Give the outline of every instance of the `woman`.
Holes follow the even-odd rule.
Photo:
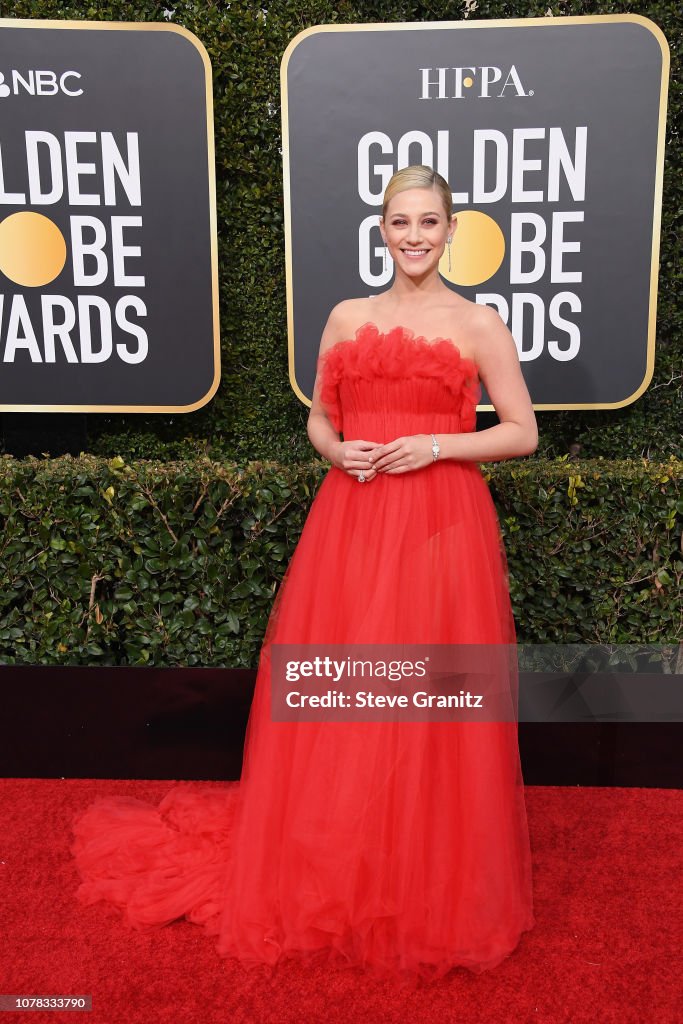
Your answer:
[[[314,501],[272,609],[263,645],[247,731],[241,780],[219,788],[188,784],[175,786],[158,807],[120,798],[101,798],[76,820],[73,850],[83,879],[78,896],[89,903],[104,898],[124,908],[129,925],[156,928],[184,915],[218,937],[217,951],[252,967],[298,956],[408,979],[436,979],[458,965],[477,972],[494,967],[514,950],[523,931],[533,928],[531,862],[515,721],[394,720],[281,720],[271,712],[271,653],[274,644],[379,644],[514,645],[505,554],[492,498],[476,462],[530,454],[538,444],[535,419],[512,337],[496,312],[463,299],[439,279],[438,262],[457,229],[450,188],[442,176],[422,164],[395,173],[386,189],[380,230],[396,267],[393,285],[376,298],[347,300],[334,307],[324,328],[308,425],[310,442],[332,465]],[[490,429],[474,432],[481,378],[501,420]],[[516,672],[502,683],[516,702]]]

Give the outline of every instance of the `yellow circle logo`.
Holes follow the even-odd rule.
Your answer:
[[[67,246],[61,231],[48,217],[38,213],[25,211],[10,215],[0,222],[0,271],[10,280],[19,285],[27,287],[39,287],[50,283],[60,274],[66,262]]]
[[[493,218],[477,210],[463,210],[457,212],[457,226],[452,238],[451,249],[451,271],[448,270],[448,245],[445,249],[439,264],[439,272],[446,279],[459,286],[476,286],[487,280],[495,274],[501,265],[505,254],[505,240],[502,230]]]

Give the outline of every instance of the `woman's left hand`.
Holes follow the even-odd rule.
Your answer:
[[[368,457],[372,466],[378,473],[397,474],[416,470],[425,467],[433,462],[432,444],[431,435],[425,434],[419,434],[404,437],[400,437],[375,449]]]

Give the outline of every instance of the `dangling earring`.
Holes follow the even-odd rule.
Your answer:
[[[386,273],[387,267],[387,245],[386,240],[384,244],[383,265],[384,270]]]
[[[452,240],[451,236],[449,236],[448,241],[448,267],[449,273],[451,270],[451,240]]]

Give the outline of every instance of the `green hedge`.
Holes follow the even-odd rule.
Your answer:
[[[300,30],[321,23],[423,21],[630,13],[651,17],[670,40],[672,64],[666,141],[655,377],[641,400],[621,410],[539,412],[540,444],[534,456],[484,467],[499,513],[508,556],[513,604],[520,642],[673,642],[680,640],[681,534],[680,459],[681,357],[683,346],[681,215],[683,211],[681,147],[680,3],[676,0],[658,3],[424,2],[244,2],[63,2],[56,0],[15,0],[0,4],[2,18],[174,22],[194,32],[206,46],[213,64],[222,377],[216,397],[202,411],[178,416],[116,414],[88,415],[89,449],[78,459],[0,459],[0,661],[19,664],[196,665],[255,666],[272,600],[327,464],[316,459],[305,430],[308,410],[293,393],[288,377],[279,74],[282,52]]]
[[[297,470],[276,463],[224,464],[204,459],[173,463],[125,462],[119,456],[107,462],[86,455],[51,460],[0,458],[0,579],[0,661],[11,663],[255,667],[273,597],[328,464],[316,459]],[[681,606],[683,502],[680,491],[680,463],[615,462],[604,460],[538,462],[533,458],[482,465],[497,507],[507,551],[513,609],[521,643],[671,643],[681,639]]]
[[[681,150],[680,0],[661,2],[507,2],[367,0],[359,3],[342,0],[280,0],[276,3],[244,2],[121,2],[42,0],[0,2],[1,17],[164,22],[171,11],[172,21],[194,32],[207,48],[213,67],[216,156],[222,381],[215,397],[203,410],[177,416],[114,414],[88,416],[89,452],[107,457],[181,459],[206,451],[216,460],[269,459],[292,465],[312,458],[305,427],[308,410],[293,393],[288,378],[279,65],[286,46],[299,31],[316,24],[509,18],[628,13],[644,15],[657,23],[670,41],[672,63],[665,162],[655,377],[647,393],[637,402],[621,410],[538,412],[541,439],[535,458],[554,457],[573,451],[585,457],[668,459],[671,455],[683,459],[680,425],[683,306],[680,300],[683,269],[680,226],[683,209]]]

